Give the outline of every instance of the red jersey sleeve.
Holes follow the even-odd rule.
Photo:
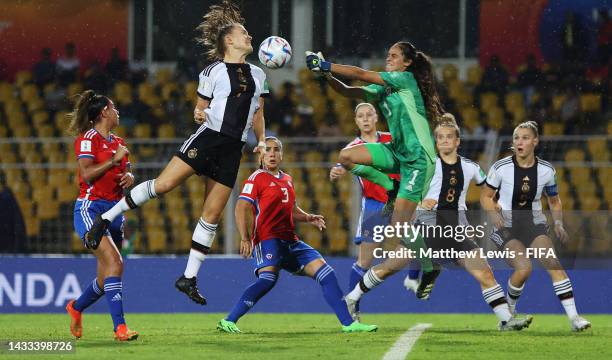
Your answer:
[[[88,158],[93,159],[95,158],[96,146],[94,139],[87,138],[80,135],[75,141],[75,155],[77,160],[83,158]]]
[[[254,173],[246,180],[240,193],[239,198],[247,201],[253,204],[256,202],[259,196],[259,189],[257,180],[257,176],[261,171],[259,170]]]

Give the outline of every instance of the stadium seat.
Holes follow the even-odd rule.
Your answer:
[[[8,130],[6,126],[0,125],[0,138],[4,138],[8,137]]]
[[[154,228],[147,228],[147,237],[148,249],[150,252],[157,253],[162,252],[166,250],[167,238],[166,232],[160,228],[156,227]]]
[[[27,84],[23,86],[22,85],[20,92],[20,97],[23,102],[27,103],[34,99],[40,98],[39,97],[39,91],[37,86],[33,84]]]
[[[489,92],[481,94],[480,99],[480,107],[481,111],[486,112],[490,109],[495,108],[497,108],[498,104],[498,98],[496,94],[492,92]]]
[[[173,73],[171,69],[167,68],[161,68],[157,70],[155,77],[156,83],[160,85],[164,85],[171,81],[173,77]]]
[[[527,120],[527,114],[525,108],[526,107],[516,107],[512,109],[511,108],[510,112],[512,115],[513,122],[512,123],[513,126],[516,126],[523,122]]]
[[[140,123],[134,127],[134,137],[139,138],[147,138],[145,139],[151,138],[152,132],[151,126],[147,123]]]
[[[586,112],[600,112],[602,107],[601,98],[600,94],[589,93],[591,94],[584,94],[580,96],[580,107],[581,111]]]
[[[585,161],[585,154],[583,150],[578,148],[573,148],[569,150],[568,150],[565,155],[565,161],[570,162],[581,162]]]
[[[467,70],[467,83],[472,86],[476,86],[480,84],[482,78],[482,74],[483,72],[481,68],[477,63],[476,65],[470,66]]]
[[[33,114],[38,111],[44,111],[45,109],[45,104],[43,100],[39,98],[32,98],[27,104],[28,114]]]
[[[471,132],[480,125],[480,114],[478,110],[473,107],[466,107],[460,110],[461,117],[463,121],[462,127],[466,128]]]
[[[524,102],[523,94],[519,92],[514,91],[509,93],[505,96],[505,108],[508,110],[514,110],[519,108],[524,110],[525,107]]]
[[[597,138],[593,139],[587,139],[587,147],[589,150],[590,154],[594,161],[598,161],[605,162],[609,161],[609,152],[608,147],[607,140],[603,138]]]
[[[15,74],[15,79],[14,84],[19,87],[21,87],[28,83],[32,81],[32,73],[29,71],[20,71]]]
[[[14,98],[14,90],[12,84],[11,84],[7,82],[3,81],[1,82],[0,83],[0,102],[4,103]]]
[[[444,83],[448,84],[458,79],[458,69],[456,65],[452,64],[447,64],[443,66],[442,71],[442,75]]]
[[[587,167],[576,167],[570,169],[570,176],[572,180],[572,183],[577,186],[586,186],[586,183],[589,183],[591,179],[591,169]]]
[[[171,83],[165,83],[162,88],[161,91],[163,101],[167,101],[171,99],[172,95],[172,93],[178,90],[178,85],[175,83],[169,82]]]
[[[40,126],[37,130],[37,136],[40,138],[49,138],[54,136],[54,128],[50,125],[42,125],[44,126]]]
[[[81,83],[75,82],[77,83],[71,83],[67,88],[67,97],[71,98],[72,97],[83,92],[83,86]]]
[[[30,127],[29,126],[25,124],[13,129],[13,133],[14,137],[21,138],[30,137],[32,136],[32,132]]]
[[[595,197],[587,197],[583,198],[579,198],[581,206],[580,210],[585,211],[596,211],[600,209],[601,203],[600,199],[599,199]]]
[[[61,203],[70,203],[76,200],[79,192],[77,187],[72,183],[66,183],[68,184],[58,185],[56,188],[57,200]]]
[[[59,216],[59,202],[51,200],[48,200],[43,202],[37,202],[37,215],[40,220],[50,220],[55,218]]]
[[[158,137],[161,138],[174,138],[176,137],[175,130],[175,126],[174,126],[170,124],[162,124],[158,129]]]
[[[498,130],[503,126],[504,118],[504,113],[502,109],[498,107],[493,107],[486,111],[486,122],[487,124],[491,129]]]
[[[38,111],[33,114],[32,117],[32,124],[34,128],[38,128],[43,125],[47,125],[49,122],[49,115],[47,111],[41,110],[43,111]]]
[[[560,123],[553,123],[547,122],[543,124],[543,135],[562,135],[564,132],[564,124]]]
[[[553,110],[557,113],[559,112],[567,97],[567,95],[565,94],[559,94],[561,95],[557,95],[553,96],[552,101]]]

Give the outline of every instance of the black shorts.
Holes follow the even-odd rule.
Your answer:
[[[198,133],[197,132],[189,137],[178,150],[175,155],[192,167],[197,174],[206,176],[215,181],[228,187],[233,188],[237,177],[243,148],[245,143],[239,140],[213,130],[207,128]]]
[[[490,236],[490,240],[494,242],[499,249],[504,249],[509,241],[515,239],[520,241],[526,248],[529,247],[536,237],[543,235],[548,235],[548,224],[538,224],[536,225],[524,225],[513,227],[506,227],[494,231]]]

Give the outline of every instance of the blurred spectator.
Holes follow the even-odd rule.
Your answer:
[[[293,119],[296,113],[296,105],[294,101],[294,90],[295,86],[289,82],[284,82],[282,85],[283,89],[282,92],[282,96],[277,102],[278,107],[279,123],[279,132],[283,135],[290,135],[291,133]]]
[[[325,137],[342,136],[342,131],[337,122],[338,122],[333,110],[333,105],[332,101],[328,99],[326,103],[326,112],[324,116],[323,123],[322,125],[318,126],[318,132],[317,136],[321,137]]]
[[[51,58],[52,53],[50,48],[44,48],[41,52],[41,60],[35,64],[32,71],[33,75],[34,81],[39,87],[41,87],[53,81],[55,77],[56,65]]]
[[[121,58],[119,53],[119,49],[115,47],[111,51],[111,56],[107,64],[105,69],[109,77],[113,82],[125,80],[127,71],[128,70],[127,61]]]
[[[148,70],[146,62],[142,59],[135,58],[133,61],[130,61],[129,66],[130,80],[133,85],[137,85],[141,83],[147,79],[148,75]]]
[[[25,225],[22,213],[14,195],[9,188],[4,186],[2,182],[0,182],[0,235],[0,253],[22,253],[26,251],[26,236]]]
[[[599,18],[599,26],[597,34],[597,43],[598,61],[602,64],[607,64],[610,58],[610,54],[612,49],[612,20],[610,17],[609,10],[604,8],[598,10]]]
[[[65,45],[65,51],[64,56],[60,57],[57,61],[57,73],[59,81],[62,86],[65,86],[76,81],[78,77],[78,73],[80,66],[80,61],[76,54],[76,48],[74,43],[70,42]]]
[[[117,107],[120,113],[121,121],[121,125],[130,128],[136,125],[140,121],[145,121],[149,122],[152,117],[150,108],[144,103],[137,98],[126,104],[121,104]]]
[[[186,51],[182,46],[179,50],[179,55],[177,61],[177,65],[176,70],[178,79],[182,81],[195,81],[198,79],[199,71],[198,65],[196,60],[191,51]]]
[[[564,71],[574,71],[574,69],[582,67],[588,51],[587,35],[578,17],[574,12],[568,11],[566,14],[565,20],[562,31],[562,43],[564,67],[569,69]]]
[[[313,114],[311,113],[302,112],[295,116],[292,130],[290,134],[291,136],[302,137],[312,137],[317,135],[317,130],[314,124]]]
[[[505,93],[507,88],[509,77],[508,71],[503,66],[500,61],[499,56],[493,55],[490,60],[489,64],[484,70],[481,82],[480,88],[480,92],[484,92],[491,91],[496,93],[501,94]]]
[[[534,94],[536,88],[538,88],[543,78],[543,74],[537,66],[535,57],[533,54],[529,54],[526,61],[527,61],[525,69],[519,72],[517,76],[517,85],[519,89],[523,94],[527,104],[529,104],[533,94]]]
[[[577,122],[579,114],[579,106],[580,100],[579,95],[576,88],[572,86],[568,87],[567,96],[561,106],[560,111],[560,118],[564,123],[568,124]]]
[[[106,72],[102,71],[100,64],[96,59],[90,68],[85,72],[84,85],[85,89],[92,89],[96,92],[102,94],[107,94],[109,85],[109,80]]]

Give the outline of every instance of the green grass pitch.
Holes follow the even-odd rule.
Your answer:
[[[497,332],[496,318],[489,314],[366,314],[362,321],[379,325],[378,333],[362,334],[342,334],[334,316],[330,314],[253,314],[246,315],[238,324],[243,334],[225,334],[215,330],[216,323],[224,314],[128,314],[126,318],[129,326],[140,333],[140,339],[129,343],[117,343],[112,338],[112,322],[107,314],[84,314],[84,335],[76,344],[76,354],[61,355],[67,359],[165,359],[181,360],[190,359],[352,359],[380,359],[403,333],[418,323],[431,323],[432,327],[424,332],[408,356],[409,359],[496,359],[524,360],[529,359],[612,359],[612,315],[596,315],[584,316],[593,323],[593,328],[583,333],[572,333],[565,315],[536,315],[530,328],[520,332]],[[69,339],[69,316],[60,314],[46,315],[2,314],[0,318],[0,340],[48,340]],[[0,352],[0,358],[13,358],[56,359],[59,355],[19,355],[9,356]]]

